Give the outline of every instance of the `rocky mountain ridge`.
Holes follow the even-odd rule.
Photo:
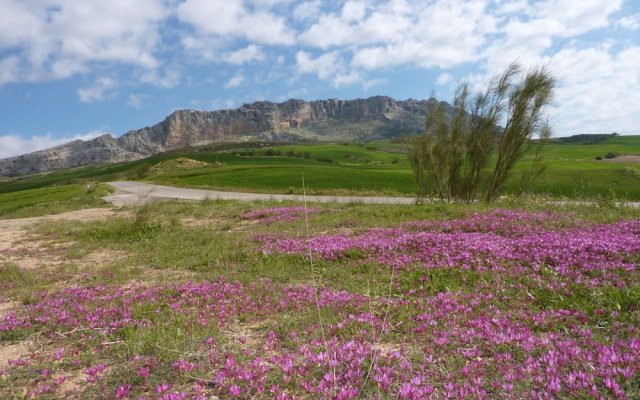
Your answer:
[[[179,110],[174,112],[157,125],[128,132],[117,138],[106,135],[87,141],[78,140],[52,148],[10,158],[0,160],[0,176],[16,176],[95,164],[131,161],[167,151],[219,142],[265,141],[278,142],[294,142],[304,140],[332,142],[337,141],[372,140],[396,137],[419,132],[423,129],[424,119],[427,108],[437,103],[436,99],[399,101],[385,96],[376,96],[365,99],[345,100],[331,99],[327,100],[307,101],[293,99],[280,103],[262,101],[246,104],[236,109],[210,111]],[[448,113],[453,109],[445,102]]]

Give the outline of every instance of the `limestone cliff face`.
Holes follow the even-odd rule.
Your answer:
[[[129,152],[120,147],[111,135],[105,135],[88,141],[78,140],[48,149],[14,157],[0,160],[0,176],[16,176],[50,171],[58,169],[71,168],[107,162],[117,162],[130,161],[142,158],[140,154]]]
[[[377,96],[369,98],[343,101],[335,99],[306,102],[302,100],[289,100],[283,103],[275,103],[264,101],[244,105],[237,109],[214,111],[210,112],[187,110],[176,111],[156,125],[129,132],[116,139],[107,135],[88,141],[76,141],[49,149],[0,161],[0,176],[13,176],[100,163],[130,161],[166,151],[216,142],[233,142],[253,140],[276,141],[280,142],[301,140],[334,141],[362,140],[388,138],[422,131],[427,107],[436,103],[435,99],[398,101],[389,97]]]

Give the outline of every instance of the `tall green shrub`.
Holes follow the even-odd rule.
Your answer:
[[[539,138],[534,165],[523,177],[528,185],[541,172],[539,150],[552,133],[544,116],[545,109],[551,102],[555,81],[545,68],[534,69],[527,72],[520,80],[516,80],[522,73],[520,66],[514,63],[501,74],[492,79],[485,91],[470,98],[468,86],[463,83],[457,90],[453,100],[454,112],[449,120],[441,103],[427,109],[424,133],[409,140],[409,158],[416,177],[418,198],[430,193],[444,200],[456,199],[469,202],[480,198],[489,201],[494,200],[499,194],[514,165],[528,149],[534,138]],[[489,166],[493,154],[496,163]]]

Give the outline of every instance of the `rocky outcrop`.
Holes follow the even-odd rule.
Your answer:
[[[283,142],[303,140],[328,141],[373,140],[407,135],[422,130],[427,107],[436,103],[435,99],[398,101],[384,95],[369,98],[344,101],[335,99],[308,102],[294,99],[281,103],[262,101],[244,105],[240,108],[208,112],[188,110],[175,111],[159,124],[126,133],[117,139],[107,135],[88,141],[76,141],[53,148],[11,158],[0,160],[0,176],[14,176],[108,162],[130,161],[166,151],[218,142],[234,142],[256,140]],[[447,110],[452,111],[447,103]]]
[[[71,168],[107,162],[117,162],[130,161],[142,158],[140,154],[127,151],[118,145],[117,140],[110,135],[104,135],[88,141],[78,140],[51,148],[27,154],[0,160],[0,176],[13,176],[30,174],[50,171],[58,169]]]

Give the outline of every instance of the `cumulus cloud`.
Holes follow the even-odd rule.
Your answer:
[[[134,8],[127,1],[112,1],[90,0],[83,1],[81,8],[75,0],[43,0],[34,5],[31,1],[13,0],[1,0],[0,5],[0,50],[11,55],[3,60],[0,69],[0,83],[24,81],[38,81],[67,78],[77,73],[86,71],[95,63],[109,63],[130,65],[142,68],[157,68],[161,63],[154,54],[160,43],[159,24],[170,12],[163,2],[152,0],[139,0]],[[14,68],[17,63],[20,68]]]
[[[127,103],[128,106],[136,109],[140,109],[146,107],[151,99],[151,96],[146,94],[141,94],[131,93],[128,98]]]
[[[616,25],[621,28],[631,30],[636,30],[640,29],[640,13],[635,13],[637,14],[628,15],[621,18],[616,21]]]
[[[100,102],[114,97],[117,93],[118,82],[114,78],[108,77],[99,77],[93,86],[79,89],[77,91],[80,101],[85,103]]]
[[[322,6],[321,0],[313,0],[311,1],[305,1],[301,3],[297,4],[293,10],[293,17],[298,20],[308,20],[318,16],[320,13]]]
[[[499,28],[499,35],[488,47],[484,55],[488,73],[494,74],[516,59],[524,65],[535,65],[549,51],[558,39],[573,38],[590,31],[610,25],[609,16],[621,7],[621,0],[613,0],[605,2],[597,0],[588,0],[577,2],[566,0],[548,0],[538,4],[525,14],[513,15],[504,25]]]
[[[596,115],[620,116],[640,124],[638,102],[619,108],[631,111],[608,110],[598,105],[591,93],[613,102],[613,87],[639,93],[635,51],[640,44],[633,34],[640,29],[640,11],[632,0],[351,0],[332,1],[310,0],[236,0],[227,2],[203,0],[141,0],[134,6],[123,0],[105,1],[85,0],[80,8],[75,0],[0,0],[0,84],[63,79],[79,75],[93,84],[76,89],[81,102],[99,102],[111,99],[128,88],[141,93],[140,84],[168,89],[188,84],[197,77],[189,68],[225,64],[224,68],[214,72],[216,80],[230,90],[244,85],[249,77],[265,86],[276,81],[287,83],[309,75],[335,87],[358,86],[365,90],[380,83],[380,72],[401,68],[432,71],[436,76],[435,84],[444,86],[458,80],[466,80],[480,88],[515,59],[525,66],[546,64],[557,74],[559,82],[555,116],[563,130],[574,129],[581,120],[593,121]],[[124,100],[129,107],[140,107],[146,103],[139,93],[125,93]],[[590,76],[594,78],[576,82],[576,76]],[[254,63],[262,63],[262,70],[252,70]],[[274,60],[274,65],[268,66],[266,60]]]
[[[245,78],[243,74],[240,72],[234,76],[227,81],[224,86],[226,89],[230,89],[235,88],[240,86],[245,82]]]
[[[17,134],[12,134],[0,136],[0,159],[11,157],[49,148],[76,140],[89,140],[111,132],[102,128],[87,133],[61,137],[57,137],[50,133],[43,135],[38,135],[27,137]]]
[[[181,79],[181,74],[179,69],[174,67],[168,67],[168,68],[148,70],[145,70],[140,73],[138,79],[141,83],[145,83],[164,88],[172,88],[176,86],[180,83]]]
[[[330,80],[333,87],[339,88],[356,84],[359,84],[366,90],[382,82],[376,79],[366,80],[362,73],[356,69],[350,69],[344,60],[339,51],[334,51],[323,54],[315,58],[309,53],[299,50],[296,54],[296,72],[301,75],[304,74],[315,74],[319,79],[326,80]]]
[[[298,51],[296,54],[296,63],[297,71],[302,74],[316,74],[321,79],[326,79],[336,74],[341,66],[342,62],[340,58],[339,52],[335,51],[324,54],[314,59],[310,54],[304,51]]]
[[[247,39],[258,43],[271,44],[282,44],[289,45],[294,43],[294,32],[287,26],[285,18],[277,15],[265,9],[261,8],[251,11],[241,1],[223,2],[203,0],[188,0],[177,7],[177,16],[184,23],[191,25],[201,34],[215,36],[227,36]],[[274,4],[262,4],[268,6]]]
[[[443,73],[437,76],[436,83],[438,85],[444,85],[448,83],[452,80],[451,74],[447,73]]]
[[[300,35],[300,41],[307,45],[326,49],[337,46],[355,46],[355,54],[352,60],[352,65],[359,68],[374,69],[386,68],[401,65],[414,65],[427,68],[435,66],[444,67],[477,60],[478,54],[486,42],[487,35],[495,31],[496,18],[488,13],[483,2],[444,1],[407,3],[399,1],[378,4],[372,2],[350,1],[345,3],[340,12],[322,14],[319,19]]]
[[[5,83],[14,82],[19,80],[20,70],[20,60],[18,56],[12,55],[0,60],[0,85]]]
[[[226,62],[231,64],[238,65],[255,61],[259,61],[264,60],[265,56],[262,50],[261,46],[254,45],[250,45],[246,47],[226,54],[222,56],[222,60]]]
[[[548,58],[547,63],[559,81],[553,117],[556,131],[564,133],[596,133],[616,131],[621,132],[638,131],[640,107],[640,73],[638,69],[640,62],[640,46],[630,47],[620,51],[615,51],[607,45],[602,47],[581,49],[574,47],[566,47]]]

